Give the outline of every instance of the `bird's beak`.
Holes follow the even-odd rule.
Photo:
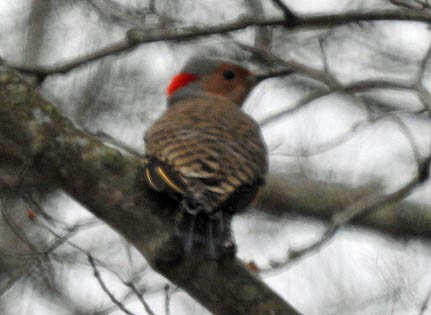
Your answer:
[[[254,84],[257,84],[264,80],[268,78],[268,74],[266,73],[259,73],[261,74],[256,74],[255,77],[255,81],[256,83]]]
[[[253,88],[256,84],[257,86],[258,81],[257,80],[257,76],[256,74],[252,72],[247,78],[247,83],[250,88]]]

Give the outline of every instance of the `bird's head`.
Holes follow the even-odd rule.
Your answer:
[[[201,57],[195,57],[188,61],[178,74],[173,77],[166,91],[169,106],[180,100],[191,97],[202,96],[213,96],[225,98],[241,107],[246,97],[257,82],[255,74],[249,70],[243,67],[226,60]]]

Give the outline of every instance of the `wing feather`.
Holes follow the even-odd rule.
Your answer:
[[[206,211],[210,211],[220,205],[232,195],[240,186],[252,184],[263,179],[267,171],[267,157],[266,148],[257,124],[253,119],[244,113],[234,104],[219,99],[203,98],[178,101],[148,130],[145,137],[146,143],[147,156],[158,159],[169,167],[169,172],[164,172],[163,168],[157,169],[161,179],[170,187],[176,191],[203,204]],[[170,172],[176,173],[176,178],[169,177]],[[175,180],[182,182],[177,184]]]

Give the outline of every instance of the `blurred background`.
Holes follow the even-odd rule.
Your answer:
[[[321,240],[332,214],[367,196],[378,193],[382,197],[403,187],[417,174],[418,161],[431,154],[431,71],[429,63],[431,36],[428,24],[415,22],[382,21],[351,23],[343,26],[285,29],[281,27],[249,28],[231,33],[200,37],[192,40],[146,43],[125,53],[106,57],[62,75],[49,76],[40,88],[43,96],[54,104],[81,129],[94,133],[102,133],[144,154],[143,133],[166,108],[164,91],[170,79],[191,55],[198,53],[234,59],[260,73],[289,68],[295,72],[287,76],[270,78],[258,85],[246,102],[244,110],[260,123],[270,154],[270,172],[280,177],[278,190],[286,196],[286,203],[262,211],[256,209],[234,218],[234,231],[240,259],[257,266],[259,275],[267,284],[304,314],[431,314],[431,245],[431,187],[428,181],[412,190],[404,201],[389,205],[389,211],[375,216],[365,225],[343,225],[334,237],[294,260],[287,260],[287,253]],[[101,281],[131,314],[145,314],[146,310],[132,288],[137,288],[155,314],[207,314],[206,310],[184,292],[153,271],[142,256],[111,228],[97,219],[60,190],[46,195],[0,191],[0,314],[124,314],[101,285]],[[0,2],[0,56],[10,64],[30,66],[47,66],[63,63],[122,39],[130,28],[173,32],[181,26],[203,27],[233,21],[245,14],[269,19],[283,16],[277,1],[179,0],[150,1],[118,0],[16,0]],[[389,9],[418,10],[431,14],[431,4],[425,0],[377,0],[369,1],[343,0],[311,1],[285,0],[286,5],[299,16],[312,14],[381,11]],[[94,265],[87,259],[90,252]],[[38,215],[32,219],[32,210]]]

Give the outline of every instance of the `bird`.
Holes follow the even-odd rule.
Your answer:
[[[268,169],[268,158],[266,145],[261,131],[256,121],[241,109],[244,101],[258,81],[255,73],[235,62],[221,58],[214,58],[203,56],[193,56],[171,80],[166,90],[167,102],[167,109],[147,130],[144,137],[145,146],[144,177],[149,186],[157,192],[166,194],[172,199],[178,201],[178,211],[176,227],[177,234],[181,239],[186,253],[190,253],[196,248],[203,248],[209,259],[218,259],[229,253],[236,252],[236,247],[231,231],[231,222],[233,215],[248,209],[263,187]]]

